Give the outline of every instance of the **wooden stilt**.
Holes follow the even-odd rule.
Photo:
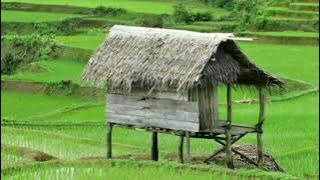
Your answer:
[[[183,135],[181,136],[180,137],[179,152],[179,159],[181,163],[184,163],[183,151],[184,137]]]
[[[259,88],[259,102],[260,106],[259,119],[258,125],[257,125],[260,132],[257,133],[257,162],[260,167],[263,163],[263,149],[262,134],[262,130],[263,124],[265,120],[265,115],[266,99],[264,91],[262,88]]]
[[[227,122],[229,124],[225,127],[226,145],[226,161],[228,168],[229,168],[233,169],[234,167],[233,163],[232,150],[232,139],[231,134],[232,116],[232,95],[231,86],[229,85],[227,85]]]
[[[112,157],[112,128],[113,124],[111,123],[107,123],[107,136],[106,140],[107,148],[107,159],[111,159]]]
[[[227,122],[231,128],[232,118],[232,92],[231,85],[227,85]]]
[[[234,169],[233,161],[232,152],[231,140],[231,136],[230,129],[226,128],[225,130],[226,138],[226,159],[227,167],[233,169]]]
[[[191,160],[191,154],[190,147],[191,149],[190,140],[190,133],[188,132],[186,132],[186,137],[187,151],[187,162],[190,162]]]
[[[157,132],[152,132],[152,142],[151,153],[152,151],[151,157],[153,161],[158,161],[159,157],[158,142],[158,136]]]

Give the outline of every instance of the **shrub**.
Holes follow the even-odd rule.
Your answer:
[[[220,27],[219,31],[224,32],[232,32],[236,31],[236,30],[238,26],[237,24],[224,24]]]
[[[230,10],[233,9],[235,1],[236,0],[198,0],[201,2],[207,5],[211,5],[216,7],[228,9]]]
[[[43,36],[37,35],[23,36],[14,35],[10,36],[5,36],[1,37],[1,48],[4,53],[1,56],[1,74],[11,74],[21,65],[30,63],[35,61],[42,60],[47,60],[49,56],[53,56],[56,52],[58,46],[56,42],[52,36]]]
[[[7,53],[2,57],[1,58],[1,74],[5,74],[10,75],[8,74],[13,74],[16,69],[20,64],[22,61],[21,59],[13,57],[15,56],[9,52]]]
[[[211,21],[212,19],[212,14],[210,12],[206,12],[200,13],[202,12],[198,12],[190,15],[192,16],[191,17],[192,21]]]
[[[266,17],[262,15],[263,16],[259,16],[254,19],[252,24],[254,29],[261,30],[265,29],[267,24],[267,19]]]
[[[71,19],[67,19],[57,23],[55,26],[56,30],[54,30],[58,33],[63,33],[69,35],[74,33],[75,32],[76,32],[77,27],[77,23],[80,22],[81,22],[81,18],[73,18]]]
[[[182,23],[188,23],[192,22],[192,18],[190,13],[187,9],[184,3],[181,2],[179,3],[178,4],[174,6],[174,10],[173,17],[175,21],[175,22]]]
[[[96,7],[93,11],[93,14],[98,16],[102,16],[109,15],[115,16],[123,14],[125,14],[128,12],[125,9],[119,8],[106,7],[102,6],[100,6]]]
[[[173,19],[178,23],[185,23],[187,24],[198,21],[211,21],[212,19],[212,14],[209,12],[202,12],[192,13],[188,11],[184,3],[181,2],[174,6],[174,8]]]
[[[229,10],[233,9],[234,5],[235,1],[234,3],[235,0],[211,0],[214,2],[212,2],[214,6],[221,8],[229,9]]]
[[[238,18],[238,19],[240,23],[240,30],[243,30],[254,27],[256,23],[257,24],[260,26],[266,22],[261,18],[255,18],[263,15],[263,11],[259,8],[262,8],[263,4],[262,1],[264,0],[249,0],[251,1],[243,0],[237,0],[234,2],[236,2],[234,6],[233,16]]]
[[[150,16],[146,16],[137,20],[136,24],[140,25],[138,26],[151,27],[155,27],[162,28],[164,24],[164,21],[162,16],[157,15],[153,16],[149,15]]]
[[[74,94],[75,92],[79,87],[79,85],[75,83],[74,83],[70,80],[63,80],[59,82],[49,83],[46,85],[45,94],[49,95],[56,94],[60,94],[69,96]]]

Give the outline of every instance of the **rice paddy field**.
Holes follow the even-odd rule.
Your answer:
[[[129,11],[146,13],[157,14],[169,14],[173,12],[173,5],[178,1],[162,1],[154,0],[156,1],[140,0],[112,0],[108,1],[94,0],[90,1],[82,0],[74,0],[72,1],[62,0],[9,0],[2,0],[2,2],[18,2],[38,4],[57,5],[68,5],[86,7],[91,7],[104,6],[118,8],[123,8]],[[228,14],[226,13],[228,12],[221,9],[213,8],[209,8],[203,5],[196,1],[192,0],[189,0],[188,7],[194,11],[198,11],[201,12],[206,11],[210,11],[215,14],[222,15]]]
[[[14,86],[2,86],[1,93],[1,178],[6,179],[145,179],[278,179],[319,179],[319,56],[318,45],[287,42],[283,43],[259,42],[237,42],[241,49],[260,67],[283,79],[287,83],[286,90],[272,89],[269,95],[270,99],[267,109],[267,117],[263,137],[265,151],[273,156],[285,172],[268,172],[257,168],[251,169],[244,168],[228,169],[223,165],[213,164],[178,163],[178,151],[179,137],[166,134],[159,134],[160,162],[150,161],[151,132],[132,130],[115,127],[113,135],[113,154],[115,158],[111,160],[106,160],[106,131],[105,122],[108,116],[105,112],[105,98],[88,95],[53,93],[43,92],[34,88],[24,87],[22,82],[31,82],[50,87],[63,81],[70,81],[78,86],[86,86],[82,81],[82,74],[88,59],[108,36],[109,24],[102,27],[79,27],[77,33],[53,35],[52,37],[60,48],[58,53],[45,59],[37,59],[33,62],[20,66],[13,74],[1,74],[1,83],[14,82]],[[175,1],[141,0],[93,1],[77,0],[73,1],[59,0],[2,0],[1,3],[10,2],[89,7],[93,8],[100,5],[125,9],[131,12],[153,14],[172,13]],[[235,103],[233,113],[235,123],[253,125],[257,124],[259,108],[258,103],[240,103],[244,101],[250,102],[258,97],[254,89],[234,88]],[[76,17],[88,16],[77,14],[13,10],[1,10],[2,23],[38,23],[57,22]],[[291,38],[312,38],[318,41],[319,37],[318,32],[307,32],[291,29],[284,31],[257,32],[251,31],[241,32],[247,36]],[[191,157],[208,156],[221,146],[209,140],[191,139]],[[205,6],[197,1],[189,0],[187,6],[195,11],[209,11],[219,16],[224,16],[229,13],[227,10]],[[300,10],[305,13],[309,10],[316,14],[316,6],[304,3],[293,3],[280,8],[296,13]],[[196,32],[205,28],[210,32],[218,22],[200,22],[192,25],[176,24],[177,29],[193,28]],[[225,87],[220,87],[219,92],[221,119],[226,119],[227,113]],[[237,144],[256,144],[256,137],[253,133],[240,140]],[[105,17],[88,17],[92,19],[110,21],[119,18],[109,19]],[[269,15],[279,16],[278,12]],[[127,23],[127,19],[122,22]],[[280,7],[268,8],[275,9]]]
[[[44,22],[59,21],[64,20],[69,18],[80,17],[80,15],[69,14],[57,13],[36,12],[34,12],[16,11],[10,10],[1,10],[1,21],[4,22]]]

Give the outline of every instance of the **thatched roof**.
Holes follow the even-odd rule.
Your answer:
[[[229,38],[234,37],[233,34],[217,33],[200,33],[187,31],[152,28],[121,26],[116,25],[112,27],[108,38],[97,51],[95,55],[91,58],[84,73],[84,81],[99,83],[106,82],[111,89],[130,92],[133,86],[146,89],[169,90],[175,90],[180,92],[184,92],[197,86],[206,85],[206,83],[229,83],[259,86],[264,86],[281,85],[281,81],[265,72],[250,61],[241,51],[234,41]]]

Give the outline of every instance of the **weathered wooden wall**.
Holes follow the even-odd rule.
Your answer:
[[[219,114],[218,113],[218,88],[219,87],[210,85],[211,86],[200,88],[197,91],[198,100],[198,104],[200,116],[200,129],[203,130],[211,129],[215,127],[215,125],[218,125]]]
[[[190,102],[181,100],[167,99],[149,98],[145,98],[142,96],[134,96],[111,94],[107,94],[107,104],[106,109],[108,122],[123,124],[134,125],[145,127],[154,127],[190,131],[195,132],[199,131],[199,117],[198,102]]]

